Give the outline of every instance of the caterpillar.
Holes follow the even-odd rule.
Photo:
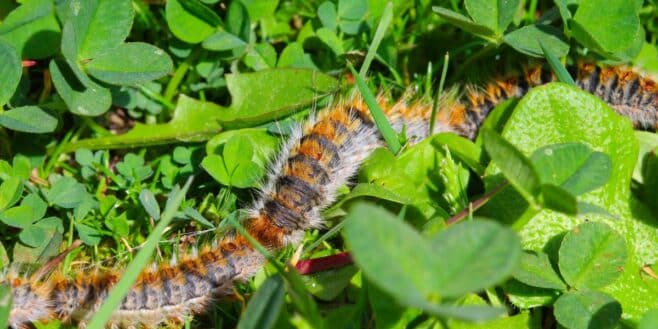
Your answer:
[[[334,201],[337,189],[348,182],[365,159],[377,148],[384,145],[367,107],[358,96],[332,104],[292,133],[269,168],[270,172],[243,225],[250,236],[272,252],[299,242],[304,231],[322,226],[320,211]],[[152,328],[164,323],[180,324],[186,316],[204,312],[212,301],[234,294],[234,283],[250,279],[266,260],[243,236],[233,232],[217,241],[174,262],[150,267],[144,270],[107,325],[112,328]],[[23,328],[34,322],[55,319],[74,322],[83,327],[103,301],[119,278],[117,273],[80,273],[71,278],[54,274],[43,280],[32,280],[10,275],[4,280],[12,286],[13,300],[9,323],[12,328]],[[601,67],[589,64],[579,64],[572,72],[579,87],[601,98],[620,114],[629,118],[637,129],[656,131],[658,121],[658,105],[656,83],[624,67]],[[530,88],[556,80],[551,72],[541,67],[527,69],[521,74],[511,74],[484,84],[481,88],[467,87],[460,98],[442,102],[435,124],[437,132],[452,132],[473,139],[487,116],[496,105],[509,98],[523,96]],[[428,137],[432,105],[429,101],[403,99],[391,105],[380,96],[379,102],[392,125],[398,132],[405,131],[411,144]]]

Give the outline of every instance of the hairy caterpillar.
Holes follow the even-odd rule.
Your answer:
[[[364,103],[356,98],[330,106],[293,133],[270,168],[270,175],[244,223],[247,232],[259,242],[273,251],[298,242],[304,231],[321,225],[320,211],[333,202],[337,187],[348,182],[364,159],[383,143]],[[239,234],[232,234],[174,263],[145,269],[107,326],[121,328],[153,327],[163,323],[180,323],[186,315],[202,313],[214,299],[233,294],[233,282],[248,280],[262,265],[265,259]],[[80,273],[71,278],[55,274],[44,280],[29,280],[14,276],[7,279],[13,289],[14,304],[10,316],[10,327],[21,328],[32,322],[53,319],[78,322],[82,327],[102,303],[119,277],[113,273]],[[656,83],[625,68],[603,68],[583,63],[574,70],[578,86],[607,102],[619,113],[629,118],[638,129],[656,130],[658,122]],[[480,88],[467,88],[460,100],[445,102],[437,119],[437,132],[451,131],[474,139],[481,124],[495,105],[508,98],[522,96],[531,88],[555,80],[550,72],[541,68],[532,68],[519,75],[514,75],[494,80]],[[379,100],[395,130],[406,132],[411,143],[426,138],[429,132],[431,103],[402,100],[392,105]]]

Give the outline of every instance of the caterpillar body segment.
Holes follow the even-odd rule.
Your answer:
[[[644,77],[633,70],[625,67],[600,67],[590,64],[581,64],[578,68],[576,81],[579,87],[597,96],[607,103],[621,115],[630,119],[636,129],[643,130],[656,131],[658,127],[658,87],[654,80]]]
[[[658,127],[658,87],[655,81],[641,75],[629,67],[603,67],[585,63],[580,63],[569,69],[578,87],[598,97],[610,105],[617,113],[630,119],[636,129],[655,131]],[[447,109],[452,114],[448,121],[448,125],[459,134],[471,139],[475,138],[480,127],[492,109],[501,102],[513,97],[523,97],[531,88],[555,81],[557,77],[549,70],[541,65],[524,69],[523,74],[514,74],[500,77],[492,80],[481,87],[467,87],[462,97],[456,101],[443,104],[443,108]]]
[[[249,235],[272,252],[299,242],[304,231],[323,226],[320,212],[334,201],[337,189],[350,181],[363,161],[376,149],[384,144],[366,106],[360,98],[353,97],[346,101],[335,103],[311,118],[292,133],[270,166],[268,175],[243,224]],[[265,260],[242,235],[232,232],[211,245],[170,264],[164,264],[144,270],[107,325],[112,328],[152,328],[164,323],[181,323],[187,316],[204,312],[214,300],[233,294],[233,283],[248,280],[261,268]],[[10,327],[15,328],[27,327],[32,322],[57,319],[79,323],[82,328],[106,298],[121,275],[117,272],[80,272],[69,278],[56,274],[42,280],[32,281],[8,274],[5,281],[12,286],[14,304],[10,316]],[[510,75],[495,79],[478,88],[467,86],[460,97],[444,100],[440,103],[434,133],[451,131],[469,138],[474,138],[483,122],[495,106],[506,99],[523,96],[533,87],[556,80],[550,71],[537,67],[524,70],[522,74]],[[607,102],[620,114],[629,118],[638,129],[656,130],[658,119],[657,87],[653,81],[625,68],[608,68],[581,63],[572,72],[578,86]],[[378,101],[395,130],[405,132],[409,143],[416,143],[429,135],[432,104],[406,96],[394,104],[389,104],[380,96]]]

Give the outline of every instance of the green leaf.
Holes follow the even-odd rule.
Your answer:
[[[102,235],[95,228],[85,225],[86,224],[75,223],[75,228],[81,240],[86,244],[90,246],[94,246],[100,243]]]
[[[210,154],[203,159],[201,163],[201,167],[217,181],[224,185],[228,186],[231,185],[231,178],[230,174],[225,165],[223,157],[215,154]]]
[[[213,136],[222,129],[218,121],[227,111],[222,107],[209,102],[204,102],[180,95],[172,120],[164,124],[148,124],[136,123],[135,127],[125,134],[116,136],[109,136],[75,142],[67,145],[64,149],[69,152],[79,148],[96,149],[111,149],[173,143],[183,141],[188,142],[206,140]]]
[[[493,131],[489,129],[484,129],[482,133],[484,137],[484,147],[494,163],[501,171],[505,177],[530,204],[534,203],[535,198],[539,195],[540,189],[540,179],[531,161],[520,152],[515,146]]]
[[[145,165],[145,161],[143,157],[136,155],[132,153],[128,153],[121,162],[117,163],[116,166],[117,171],[124,177],[130,181],[135,182],[139,182],[143,181],[149,177],[154,172],[149,165]]]
[[[483,25],[496,32],[496,34],[502,34],[511,22],[519,6],[520,0],[465,0],[464,4],[469,14],[475,23]]]
[[[638,329],[648,329],[657,328],[658,326],[658,309],[653,309],[648,311],[643,315],[643,316],[639,324]]]
[[[412,203],[412,199],[408,197],[399,194],[383,185],[367,183],[361,183],[354,186],[348,194],[343,197],[329,208],[323,211],[323,217],[327,218],[335,216],[341,216],[345,214],[339,209],[352,201],[369,197],[373,197],[378,199],[405,205]]]
[[[248,43],[250,39],[250,22],[249,18],[248,13],[244,5],[241,1],[234,1],[229,4],[226,18],[225,27],[229,33],[230,32]]]
[[[75,208],[88,195],[84,185],[78,182],[78,181],[71,177],[63,176],[52,184],[51,189],[44,194],[49,202],[63,208]]]
[[[318,17],[323,26],[335,34],[337,31],[337,25],[338,15],[337,11],[336,6],[333,2],[329,1],[325,1],[318,7],[317,12]]]
[[[646,155],[643,162],[642,171],[642,176],[644,183],[642,186],[642,197],[646,204],[650,206],[654,211],[658,211],[658,206],[656,194],[655,192],[658,187],[658,156],[656,152],[658,152],[658,147],[651,152]]]
[[[260,43],[257,44],[249,50],[248,50],[244,60],[245,65],[257,71],[275,67],[277,55],[276,51],[273,46],[268,43]]]
[[[87,149],[80,149],[75,152],[75,160],[82,166],[92,166],[94,161],[94,157],[93,152]]]
[[[378,328],[404,328],[423,312],[420,310],[401,306],[389,295],[382,291],[375,285],[368,283],[367,286],[367,294],[375,323]]]
[[[31,176],[31,171],[33,167],[29,158],[25,156],[20,154],[15,154],[12,160],[13,172],[13,176],[19,178],[23,180],[28,180]]]
[[[258,125],[293,113],[301,107],[315,102],[337,89],[337,81],[332,77],[317,71],[300,69],[273,69],[252,73],[230,74],[226,76],[227,87],[232,96],[232,105],[227,108],[212,103],[195,100],[184,95],[179,97],[174,116],[169,123],[148,125],[138,123],[131,131],[122,135],[85,140],[69,144],[63,149],[70,151],[83,147],[88,149],[132,147],[161,144],[183,141],[189,142],[206,140],[215,135],[225,126],[232,128]]]
[[[224,131],[214,137],[206,143],[206,154],[211,154],[222,155],[226,143],[237,136],[241,138],[247,138],[250,142],[251,154],[251,160],[264,167],[270,164],[270,160],[276,155],[279,150],[281,142],[280,138],[270,133],[264,128],[244,128],[240,129]]]
[[[22,230],[19,234],[19,238],[21,242],[29,246],[34,247],[38,247],[43,241],[47,239],[48,232],[45,228],[38,225],[29,225]]]
[[[567,214],[574,215],[578,214],[578,203],[575,196],[568,191],[559,186],[551,184],[541,184],[541,202],[543,207]]]
[[[467,17],[444,8],[435,6],[436,7],[432,7],[433,11],[437,13],[442,18],[448,22],[462,29],[467,32],[484,37],[488,38],[492,38],[495,34],[494,30],[484,25],[476,23]]]
[[[536,150],[531,156],[531,160],[534,165],[542,183],[554,184],[561,187],[574,195],[580,195],[604,186],[610,177],[612,163],[609,157],[604,153],[593,150],[585,144],[579,143],[560,143],[546,146]]]
[[[154,195],[151,191],[147,189],[143,189],[139,195],[139,199],[142,205],[150,217],[151,217],[156,221],[160,219],[160,208]]]
[[[645,42],[640,52],[637,57],[633,61],[633,67],[641,68],[642,70],[647,72],[654,73],[658,72],[658,48],[653,44]]]
[[[627,258],[627,249],[625,239],[604,223],[591,222],[582,224],[570,231],[564,238],[559,250],[559,266],[561,274],[569,285],[578,289],[596,289],[606,286],[618,278],[626,266]]]
[[[13,297],[11,288],[6,284],[0,284],[0,328],[4,328],[8,327],[8,322],[13,302],[12,297]]]
[[[428,303],[424,300],[429,297],[436,299],[440,297],[434,274],[437,268],[443,266],[429,245],[418,233],[382,208],[361,203],[354,206],[346,217],[343,232],[350,248],[354,260],[369,280],[402,303],[418,307]]]
[[[586,0],[581,2],[571,22],[572,36],[585,46],[606,55],[612,56],[619,59],[631,59],[636,57],[639,52],[643,43],[643,31],[638,14],[639,7],[629,4],[628,0]],[[632,53],[628,53],[629,49],[636,48],[639,37],[640,47]]]
[[[284,300],[285,291],[284,286],[284,282],[280,274],[267,278],[252,297],[238,324],[237,328],[242,329],[259,328],[268,329],[273,327],[281,310]]]
[[[317,30],[316,33],[317,37],[332,50],[335,55],[338,56],[343,55],[345,52],[342,42],[336,33],[326,28],[322,27]]]
[[[277,65],[279,67],[285,67],[302,68],[315,69],[316,67],[312,60],[310,55],[305,53],[303,48],[301,44],[297,42],[288,43],[281,53]]]
[[[130,234],[130,230],[129,223],[126,216],[125,212],[118,216],[107,216],[104,221],[105,226],[113,232],[117,236],[121,237]]]
[[[111,84],[122,85],[133,85],[147,82],[162,77],[172,70],[173,64],[171,58],[161,49],[145,43],[139,42],[125,43],[106,51],[100,52],[89,62],[85,66],[89,74],[100,80]]]
[[[165,13],[165,17],[169,28],[174,35],[179,39],[188,43],[195,44],[201,42],[216,31],[217,27],[221,25],[221,19],[210,9],[197,0],[172,0],[166,2]]]
[[[246,160],[249,161],[252,159],[254,152],[254,147],[250,139],[244,136],[236,135],[228,140],[224,146],[223,154],[225,162],[227,165],[227,170],[232,173],[241,162]]]
[[[344,266],[339,268],[326,270],[311,274],[303,275],[301,277],[310,293],[317,298],[324,301],[332,301],[338,296],[349,286],[350,282],[358,270],[355,266]]]
[[[567,30],[569,26],[569,22],[572,18],[572,15],[570,9],[569,11],[569,6],[570,2],[572,3],[575,1],[569,0],[555,0],[555,4],[558,9],[559,12],[562,19],[563,24]],[[580,0],[575,0],[576,2]]]
[[[264,168],[260,166],[252,160],[254,153],[254,145],[251,139],[245,136],[235,135],[226,142],[223,150],[222,157],[212,154],[208,155],[201,163],[202,167],[214,178],[222,184],[242,188],[251,187],[255,187],[260,180],[264,173]]]
[[[442,317],[446,317],[465,321],[480,322],[499,317],[505,313],[505,309],[487,306],[461,306],[445,305],[427,304],[423,306],[420,306],[423,310],[435,316]]]
[[[14,48],[19,54],[21,58],[38,59],[43,59],[51,56],[57,53],[59,42],[60,44],[60,28],[56,17],[52,0],[33,0],[29,1],[24,1],[22,5],[12,11],[5,17],[0,27],[0,40],[4,41]]]
[[[520,313],[510,316],[499,317],[485,322],[473,323],[451,320],[448,323],[448,328],[453,329],[540,329],[541,319],[540,317],[531,312],[521,311]]]
[[[0,113],[0,125],[13,130],[30,133],[47,133],[52,132],[58,127],[58,119],[55,115],[36,106],[22,106]]]
[[[219,31],[205,39],[202,44],[203,48],[214,51],[222,51],[229,50],[245,46],[247,43],[238,37],[228,32],[224,31]]]
[[[549,260],[548,255],[542,252],[524,251],[521,255],[520,266],[515,270],[513,275],[515,279],[528,285],[536,287],[561,290],[565,290],[566,286],[559,276],[553,268]]]
[[[443,146],[447,147],[451,154],[453,156],[471,169],[477,174],[482,175],[485,169],[481,163],[482,152],[482,148],[466,138],[450,133],[441,133],[432,137],[432,143],[438,151],[443,151]]]
[[[49,217],[41,220],[35,225],[37,225],[46,229],[46,239],[42,240],[38,247],[28,247],[21,244],[16,244],[14,248],[13,257],[13,261],[23,263],[38,263],[58,254],[58,248],[62,242],[62,237],[63,227],[61,219],[54,217]]]
[[[561,30],[549,25],[540,25],[536,24],[523,27],[503,36],[504,42],[523,54],[535,57],[543,57],[542,44],[554,54],[559,57],[565,56],[569,50],[569,45]]]
[[[653,132],[639,131],[635,131],[635,135],[639,143],[639,150],[638,159],[635,167],[633,173],[632,179],[640,183],[644,183],[643,175],[643,171],[646,163],[645,162],[647,158],[654,150],[658,148],[658,134]]]
[[[348,35],[354,35],[358,33],[361,25],[364,21],[364,17],[366,14],[368,7],[368,0],[338,0],[338,6],[337,10],[338,24],[341,31]]]
[[[514,279],[506,281],[502,286],[506,295],[512,304],[522,309],[528,309],[541,306],[547,306],[552,305],[557,298],[561,295],[561,291],[551,289],[541,288],[524,284]]]
[[[627,289],[631,286],[646,286],[648,281],[638,274],[644,264],[654,263],[658,253],[658,232],[653,224],[656,220],[649,210],[633,196],[630,190],[631,177],[638,154],[638,142],[629,120],[618,115],[600,99],[574,87],[559,83],[555,83],[532,89],[519,103],[507,121],[503,133],[504,137],[519,147],[524,154],[529,155],[537,149],[546,145],[578,141],[608,155],[612,163],[610,179],[606,185],[579,197],[580,201],[597,206],[613,213],[617,221],[594,214],[586,216],[589,221],[605,221],[623,235],[628,244],[630,260],[620,277],[604,289],[622,304],[626,318],[636,322],[647,309],[658,308],[658,290]],[[496,218],[517,228],[526,249],[541,250],[557,235],[582,223],[582,217],[569,216],[551,211],[537,212],[528,208],[521,196],[512,189],[508,188],[495,195],[477,214]],[[486,171],[485,184],[490,188],[500,183],[500,177],[491,165]]]
[[[51,60],[49,67],[54,85],[70,111],[75,114],[89,116],[97,116],[106,112],[109,108],[111,104],[111,95],[109,89],[103,87],[89,80],[86,85],[80,82],[73,71],[65,62],[61,61]]]
[[[84,1],[71,1],[67,2],[67,7],[66,18],[72,23],[76,40],[78,60],[84,60],[93,59],[100,53],[119,46],[125,40],[129,33],[132,26],[134,12],[131,1],[127,0],[88,0]]]
[[[586,291],[569,292],[559,297],[554,306],[554,315],[559,324],[569,329],[585,329],[594,328],[601,329],[616,328],[621,317],[622,309],[620,304],[607,294],[595,291]]]
[[[45,216],[47,209],[47,203],[43,200],[41,198],[38,194],[34,193],[30,193],[21,201],[21,205],[28,206],[32,211],[32,217],[35,222]]]
[[[20,58],[13,47],[2,39],[0,34],[0,63],[4,63],[0,67],[0,83],[3,87],[0,90],[0,106],[4,105],[11,97],[14,93],[20,81],[22,70],[21,62]]]
[[[408,226],[381,208],[364,204],[356,204],[345,219],[344,233],[356,262],[369,280],[404,304],[421,308],[434,314],[473,320],[500,314],[500,310],[482,309],[465,309],[449,305],[438,305],[434,303],[442,297],[454,297],[489,286],[510,275],[518,260],[520,252],[519,242],[514,233],[492,222],[480,221],[457,225],[435,236],[431,241],[427,241]],[[445,255],[440,259],[430,256],[435,254]]]
[[[252,126],[263,123],[291,114],[301,106],[314,103],[320,98],[333,92],[338,86],[336,79],[330,76],[314,70],[296,69],[272,69],[253,73],[231,74],[226,75],[227,86],[232,97],[232,103],[227,112],[221,114],[222,122],[229,127],[240,127],[248,125]]]
[[[0,185],[0,211],[8,208],[14,205],[20,198],[22,194],[23,190],[23,186],[22,182],[19,178],[15,177],[10,177],[2,182]]]
[[[520,241],[514,232],[492,221],[481,219],[459,223],[437,234],[431,238],[431,250],[436,255],[443,255],[440,260],[440,267],[435,269],[432,279],[441,295],[447,297],[457,297],[467,293],[481,290],[500,282],[510,276],[518,264],[521,253]]]
[[[195,209],[191,207],[190,207],[183,209],[183,213],[190,218],[207,227],[211,228],[215,228],[215,226],[209,221],[205,218]]]
[[[63,60],[57,60],[57,63],[62,63],[62,69],[76,78],[80,86],[78,89],[83,89],[89,87],[95,87],[96,85],[87,75],[82,69],[78,57],[79,52],[78,45],[78,39],[82,37],[76,34],[75,26],[71,21],[64,22],[62,33],[61,48],[61,52],[63,56]],[[55,60],[54,58],[51,63]],[[89,59],[84,59],[85,61]]]
[[[0,213],[0,221],[10,226],[18,228],[25,228],[29,226],[33,223],[34,219],[32,216],[33,215],[33,211],[29,206],[25,205],[20,205],[15,207],[10,208]]]
[[[90,212],[93,208],[98,208],[98,203],[90,194],[86,194],[81,202],[74,208],[73,215],[74,220],[79,221],[83,220]]]
[[[245,6],[247,10],[250,19],[254,22],[261,19],[265,19],[269,18],[274,14],[280,0],[240,0]]]
[[[632,146],[635,141],[626,139],[622,142],[618,139],[610,140],[609,136],[625,130],[632,134],[632,130],[628,122],[618,115],[599,99],[579,89],[558,83],[532,89],[521,101],[508,120],[503,134],[508,140],[513,141],[525,154],[529,154],[546,145],[578,141],[585,143],[610,156],[612,163],[612,171],[608,184],[602,189],[590,192],[582,197],[584,202],[594,203],[603,206],[625,198],[619,195],[619,190],[612,190],[609,186],[628,186],[629,182],[623,171],[629,165],[628,160],[636,156]],[[521,195],[509,189],[505,189],[490,200],[482,210],[482,215],[505,219],[509,222],[518,221],[517,225],[524,225],[527,220],[536,213],[536,209],[530,209],[526,206],[518,206],[524,202]],[[552,226],[551,234],[532,235],[544,242],[533,244],[538,248],[552,236],[577,224],[575,219],[564,220],[551,219],[551,224],[542,221],[542,228],[534,229],[544,233],[544,225]],[[491,166],[487,170],[486,185],[491,188],[500,184],[500,177],[491,176],[498,171]],[[593,112],[598,116],[593,120]],[[603,125],[608,128],[602,130]]]
[[[443,181],[439,175],[429,175],[426,173],[439,173],[442,169],[442,164],[445,159],[443,153],[436,151],[432,138],[428,138],[413,146],[406,148],[397,158],[389,150],[381,148],[377,150],[366,160],[359,173],[359,181],[375,184],[383,187],[410,200],[410,210],[414,213],[406,219],[415,221],[428,220],[432,218],[445,218],[449,217],[448,213],[442,209],[448,208],[449,204],[437,197],[437,193],[443,193],[445,189]],[[469,173],[462,167],[459,171],[459,177],[463,177]]]

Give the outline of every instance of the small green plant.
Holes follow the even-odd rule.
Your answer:
[[[583,223],[565,234],[555,255],[550,256],[543,252],[524,252],[520,264],[513,277],[520,282],[530,286],[559,292],[559,296],[554,302],[554,313],[558,322],[567,328],[588,328],[593,325],[599,328],[615,328],[621,317],[621,305],[609,295],[598,290],[615,281],[625,269],[627,261],[627,249],[625,239],[604,223]],[[557,264],[550,261],[557,260]]]

